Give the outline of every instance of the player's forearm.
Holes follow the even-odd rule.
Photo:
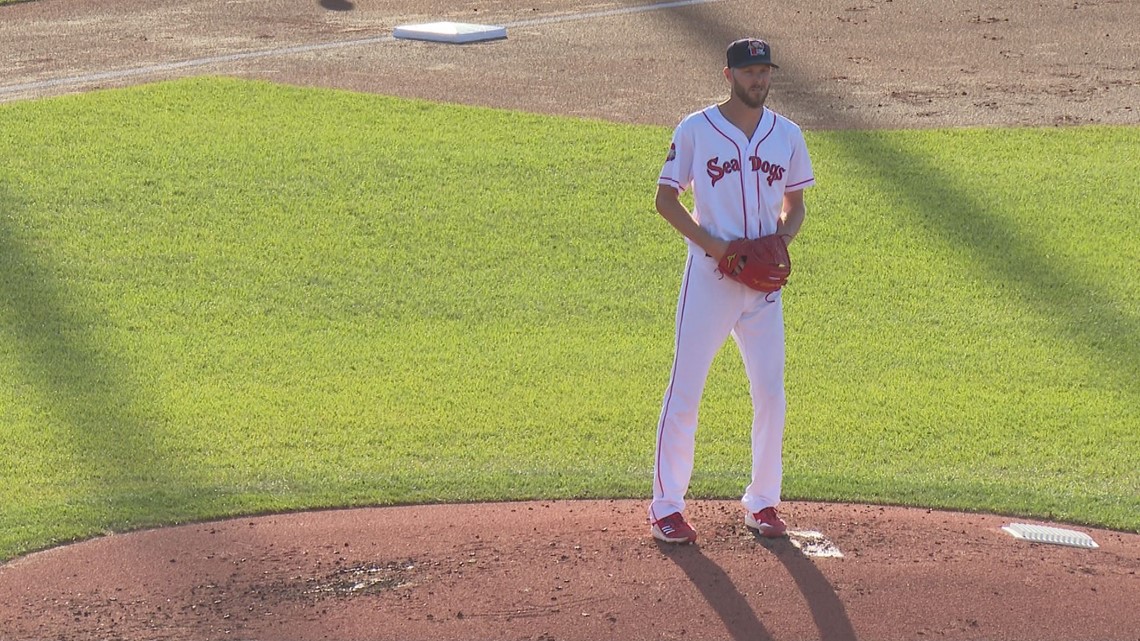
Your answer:
[[[799,232],[806,216],[806,206],[801,202],[782,210],[777,226],[777,234],[786,235],[789,243]]]
[[[690,212],[678,199],[676,193],[670,194],[668,188],[663,188],[658,191],[656,202],[656,209],[662,217],[682,235],[696,244],[712,257],[719,260],[724,254],[728,242],[712,236],[709,232],[699,225]]]

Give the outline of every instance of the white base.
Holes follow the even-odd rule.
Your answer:
[[[820,532],[807,530],[803,531],[788,530],[787,534],[793,546],[800,550],[805,556],[816,557],[844,558],[843,554],[836,545]]]
[[[1100,546],[1087,534],[1071,530],[1037,525],[1015,523],[1001,528],[1015,538],[1041,543],[1048,543],[1090,549],[1095,549]]]
[[[507,38],[506,28],[501,26],[484,25],[450,22],[435,22],[422,24],[399,26],[393,32],[394,38],[422,40],[451,43],[465,43]]]

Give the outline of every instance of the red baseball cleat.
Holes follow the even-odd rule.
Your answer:
[[[697,538],[697,533],[685,520],[680,512],[675,512],[653,523],[651,529],[653,537],[666,543],[694,543]]]
[[[746,526],[756,531],[762,536],[768,538],[777,538],[785,536],[787,528],[786,524],[778,515],[774,507],[767,507],[755,513],[746,514],[745,519]]]

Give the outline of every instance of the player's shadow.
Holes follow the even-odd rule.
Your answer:
[[[657,542],[658,547],[664,555],[678,565],[720,618],[734,640],[770,641],[773,637],[765,628],[746,598],[739,590],[727,573],[696,546],[678,546]],[[821,641],[857,641],[857,636],[843,604],[834,588],[811,559],[807,557],[787,539],[770,540],[757,536],[758,543],[773,554],[789,573],[807,603]]]
[[[855,641],[857,636],[848,616],[845,607],[834,588],[812,560],[808,557],[787,538],[768,539],[755,534],[757,541],[775,556],[785,568],[804,597],[822,641]]]
[[[720,618],[735,641],[769,641],[773,639],[756,615],[752,607],[728,575],[717,563],[705,556],[698,546],[679,546],[655,541],[663,554],[679,566]]]

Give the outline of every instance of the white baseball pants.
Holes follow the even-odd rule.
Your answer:
[[[733,337],[742,356],[749,382],[753,411],[751,431],[751,479],[741,499],[746,510],[753,512],[779,504],[782,478],[782,445],[786,411],[784,384],[785,344],[780,294],[766,295],[720,275],[714,259],[690,249],[681,286],[677,308],[675,357],[664,399],[657,432],[652,502],[649,509],[650,520],[655,521],[674,512],[683,511],[694,464],[695,439],[700,402],[711,363],[729,335]]]

